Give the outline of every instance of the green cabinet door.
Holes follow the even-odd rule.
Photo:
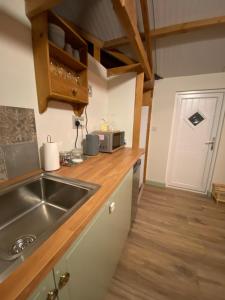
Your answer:
[[[28,300],[50,300],[58,299],[57,296],[58,292],[56,288],[55,287],[55,283],[54,279],[53,272],[50,272],[45,278],[34,291],[30,297],[29,296]]]
[[[59,290],[59,300],[102,300],[107,290],[106,279],[112,274],[108,274],[107,263],[107,259],[108,255],[107,250],[107,244],[109,239],[108,232],[108,207],[105,205],[95,220],[82,235],[78,241],[67,252],[59,263],[54,268],[56,283],[60,282],[60,277],[66,272],[70,274],[70,279],[66,285]]]
[[[132,182],[133,174],[132,169],[124,179],[117,189],[109,199],[109,210],[110,214],[108,220],[108,229],[110,238],[108,242],[108,250],[110,254],[108,259],[111,263],[112,267],[112,274],[114,274],[117,265],[127,238],[128,233],[130,229],[131,221],[131,213],[132,191]]]
[[[116,267],[130,227],[131,211],[132,172],[130,171],[116,190],[94,219],[83,232],[77,240],[66,253],[58,264],[54,268],[56,286],[59,287],[59,283],[66,275],[70,276],[69,280],[65,285],[59,289],[59,300],[103,300],[106,294]]]

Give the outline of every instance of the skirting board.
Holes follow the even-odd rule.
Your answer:
[[[207,197],[212,198],[213,198],[212,195],[212,191],[207,191]]]
[[[147,180],[146,179],[145,184],[153,186],[165,188],[166,186],[166,184],[162,182],[158,182],[149,180]]]
[[[162,182],[158,182],[149,180],[147,180],[146,179],[145,184],[152,186],[164,188],[166,188],[166,184]],[[212,198],[212,193],[211,191],[207,191],[206,195],[208,198]]]

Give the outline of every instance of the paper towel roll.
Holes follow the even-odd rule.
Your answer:
[[[46,144],[45,142],[43,147],[44,157],[44,170],[47,171],[52,171],[56,170],[60,168],[59,157],[59,152],[57,143],[49,141],[48,140]]]

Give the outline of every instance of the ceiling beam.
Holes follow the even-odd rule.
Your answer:
[[[137,27],[132,18],[131,9],[135,4],[135,0],[112,0],[113,5],[116,13],[123,27],[126,32],[130,42],[134,49],[138,57],[138,59],[141,64],[147,79],[151,79],[152,77],[152,73],[148,60],[146,52]]]
[[[129,44],[129,40],[127,36],[123,36],[123,37],[113,39],[105,41],[104,44],[104,46],[102,46],[106,49],[109,49],[121,46],[128,44]]]
[[[215,26],[219,24],[225,24],[225,16],[218,16],[220,17],[216,17],[205,19],[189,22],[177,24],[159,28],[154,30],[150,31],[151,38],[160,38],[176,34],[186,33],[192,31],[198,30]],[[104,48],[108,49],[118,47],[124,45],[131,43],[130,42],[128,38],[124,36],[125,37],[122,37],[110,40],[104,42]],[[140,34],[143,40],[145,37],[144,33],[140,33]]]
[[[140,146],[140,138],[141,124],[142,106],[143,92],[144,74],[143,72],[139,74],[137,74],[136,78],[135,97],[134,113],[133,126],[133,131],[132,148],[134,149],[138,149]]]
[[[149,90],[152,90],[153,88],[153,84],[152,80],[149,80],[144,82],[144,86],[143,91],[145,92]]]
[[[225,24],[225,16],[219,16],[221,17],[217,17],[205,19],[189,22],[178,24],[173,25],[156,29],[150,35],[154,38],[159,38],[164,37],[175,34],[186,33],[188,32],[211,27],[220,24]]]
[[[128,1],[130,0],[121,0],[122,5],[124,5],[126,7],[128,15],[130,16],[130,19],[133,25],[133,26],[137,27],[137,21],[136,6],[136,2],[132,0]],[[129,1],[129,5],[128,3]]]
[[[104,51],[110,55],[114,57],[120,61],[128,65],[138,63],[132,59],[131,58],[127,56],[123,53],[117,50],[109,50],[103,49],[103,51]]]
[[[146,48],[148,59],[151,67],[152,69],[152,48],[151,41],[150,24],[149,18],[148,1],[146,0],[140,0],[141,8],[143,23],[145,38],[146,44]]]
[[[143,70],[142,67],[140,63],[135,63],[137,64],[132,64],[124,66],[118,67],[107,69],[107,75],[108,77],[112,76],[119,75],[131,72],[135,72],[139,73],[144,71]]]
[[[40,14],[41,13],[46,10],[50,9],[54,6],[58,4],[58,3],[62,1],[63,0],[25,0],[25,6],[26,14],[30,19],[36,15]]]
[[[149,106],[151,105],[152,97],[152,90],[149,90],[143,93],[142,106]]]

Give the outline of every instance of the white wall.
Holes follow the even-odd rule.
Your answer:
[[[113,128],[120,130],[125,130],[127,146],[132,148],[133,130],[133,123],[134,113],[135,97],[136,77],[136,73],[129,73],[109,78],[108,83],[109,106],[108,111],[108,121],[112,124]],[[147,123],[148,111],[148,107],[142,107],[141,125],[140,138],[140,147],[145,149]],[[140,180],[139,185],[141,186],[143,182],[144,164],[144,155],[142,155],[141,160],[142,160],[140,174]]]
[[[29,23],[24,14],[24,1],[16,0],[18,1],[5,1],[0,7],[0,57],[1,61],[0,74],[0,87],[1,85],[0,94],[0,104],[3,105],[27,107],[31,107],[37,109],[37,104],[36,87],[34,75],[33,58],[31,43],[31,36]]]
[[[108,116],[108,120],[112,125],[113,129],[124,130],[126,134],[125,139],[126,137],[127,146],[132,147],[133,124],[134,112],[135,94],[136,78],[136,73],[128,73],[122,75],[109,78],[108,83],[108,93],[109,101]]]
[[[217,73],[211,74],[190,76],[169,78],[157,81],[155,83],[151,124],[150,137],[150,141],[148,159],[147,180],[161,183],[165,183],[168,154],[171,132],[172,121],[175,101],[175,96],[176,92],[184,91],[203,90],[225,88],[225,73]],[[214,171],[213,180],[214,181],[225,183],[225,123],[223,127],[220,144]]]

